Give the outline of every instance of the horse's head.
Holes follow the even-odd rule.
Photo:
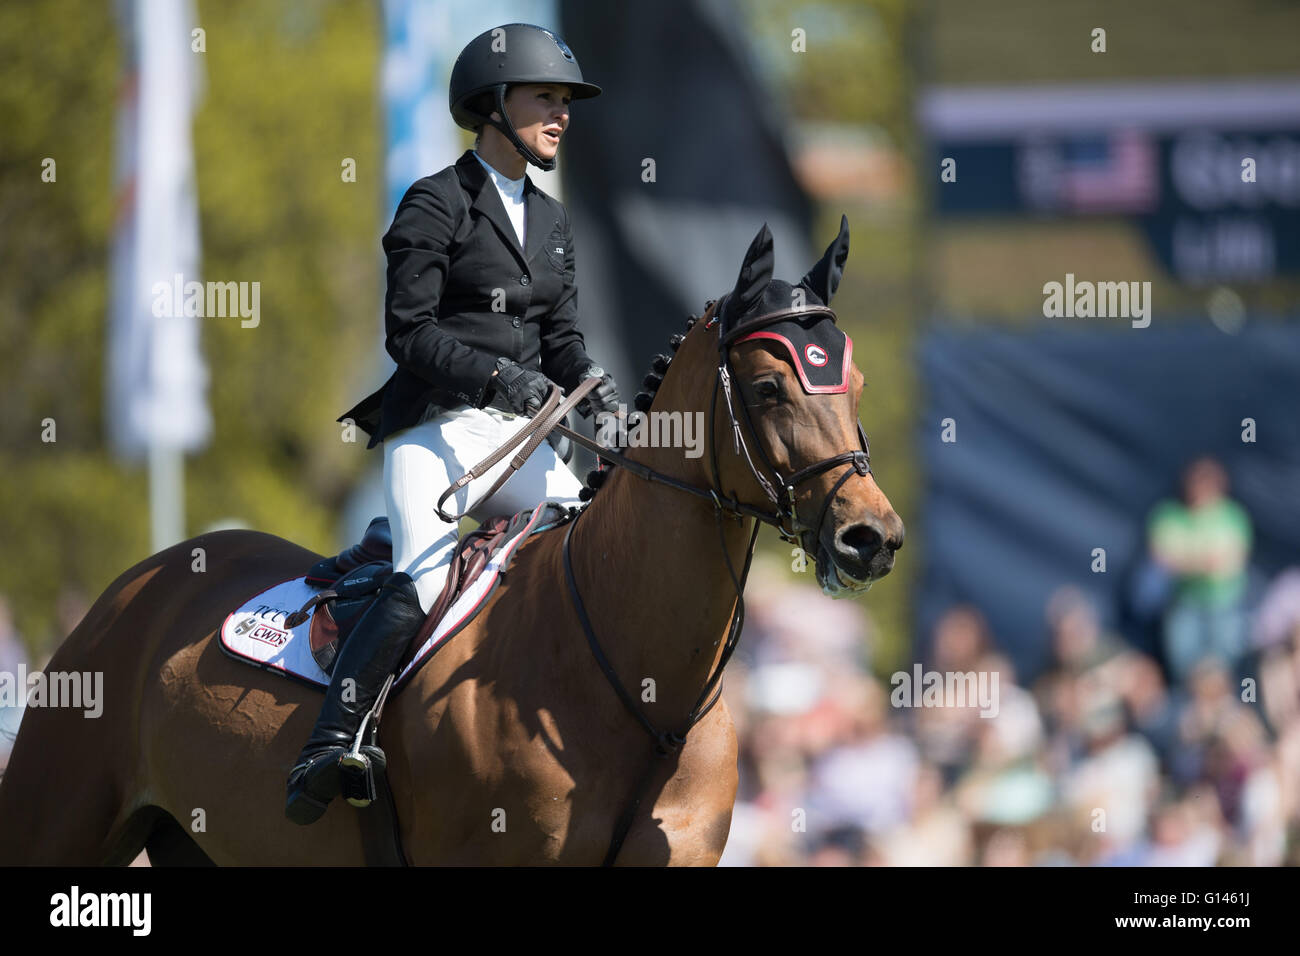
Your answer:
[[[714,366],[709,477],[723,497],[743,504],[745,513],[760,511],[815,559],[817,579],[824,592],[835,597],[860,594],[890,571],[904,535],[903,523],[871,475],[866,440],[856,413],[865,379],[852,361],[852,341],[837,326],[829,304],[839,283],[848,249],[847,221],[842,219],[840,232],[821,260],[795,285],[772,278],[774,242],[765,224],[747,251],[734,289],[712,305],[681,347],[679,359],[690,353],[701,363],[708,361]]]

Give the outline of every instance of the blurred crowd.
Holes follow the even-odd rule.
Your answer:
[[[1095,601],[1071,585],[1058,589],[1044,607],[1042,640],[1051,648],[1051,666],[1030,680],[1019,674],[976,607],[955,605],[942,616],[919,658],[927,672],[997,674],[998,713],[982,717],[980,705],[907,707],[898,675],[876,676],[869,602],[819,600],[815,585],[792,582],[782,569],[757,564],[746,591],[747,617],[742,643],[727,673],[725,694],[740,739],[740,787],[724,865],[1300,865],[1300,567],[1279,574],[1256,601],[1244,586],[1250,547],[1249,519],[1228,494],[1223,470],[1204,460],[1187,469],[1181,499],[1159,503],[1149,519],[1143,589],[1150,605],[1159,604],[1159,641],[1147,650],[1108,631]]]

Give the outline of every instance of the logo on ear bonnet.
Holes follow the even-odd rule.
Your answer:
[[[852,341],[836,324],[828,312],[796,313],[766,323],[758,330],[739,337],[737,343],[763,338],[778,343],[789,356],[804,391],[811,394],[848,392],[851,366]]]

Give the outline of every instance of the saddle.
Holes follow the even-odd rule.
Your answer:
[[[322,589],[286,620],[285,626],[292,629],[310,617],[309,640],[312,656],[326,673],[331,673],[339,652],[359,620],[393,570],[391,530],[386,516],[372,518],[360,542],[312,566],[305,578],[307,584]],[[442,591],[404,654],[400,667],[404,667],[461,593],[473,584],[496,552],[527,525],[532,512],[525,511],[515,515],[493,517],[460,538]]]
[[[327,674],[332,672],[337,655],[357,621],[392,572],[392,534],[386,517],[373,518],[359,543],[313,566],[304,579],[309,586],[325,588],[284,620],[289,630],[310,618],[309,645],[314,660]],[[530,524],[532,509],[509,517],[492,517],[459,540],[443,590],[405,653],[400,666],[406,665],[459,595],[473,583],[496,552]],[[520,466],[601,380],[588,377],[564,399],[559,385],[553,385],[547,398],[529,424],[449,486],[440,497],[434,510],[446,521],[458,520],[441,509],[452,494],[486,473],[518,446],[522,446],[481,500],[487,500]],[[557,519],[569,517],[554,503],[545,503],[558,510]]]

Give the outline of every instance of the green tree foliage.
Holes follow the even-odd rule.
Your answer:
[[[786,113],[797,122],[825,122],[871,128],[905,149],[910,141],[912,128],[907,69],[909,3],[897,0],[743,0],[755,36],[754,47],[765,72],[774,79],[776,92],[785,102]],[[803,51],[795,52],[795,30],[803,31]]]
[[[382,173],[377,84],[380,23],[379,5],[333,0],[300,5],[233,0],[200,4],[197,25],[207,33],[201,59],[204,93],[194,128],[205,280],[261,282],[260,325],[243,329],[237,319],[202,319],[202,346],[212,377],[209,395],[215,426],[211,446],[186,461],[188,534],[197,533],[214,521],[233,519],[322,551],[334,547],[334,519],[352,479],[368,462],[363,443],[345,444],[334,421],[368,383],[380,330]],[[5,414],[0,419],[0,592],[8,595],[32,649],[46,649],[65,635],[53,632],[56,598],[70,584],[92,597],[148,552],[147,482],[143,466],[119,463],[106,450],[103,400],[109,281],[116,100],[121,84],[121,46],[111,4],[44,0],[0,4],[0,325]],[[43,158],[57,161],[57,182],[41,182]],[[55,419],[57,442],[41,442],[41,421]],[[357,183],[341,181],[343,159],[356,161]]]

